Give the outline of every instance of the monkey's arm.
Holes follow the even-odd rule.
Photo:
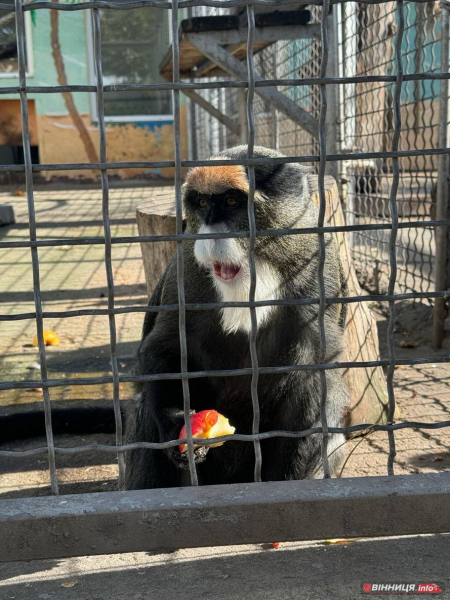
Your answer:
[[[181,379],[168,379],[164,380],[147,381],[142,387],[140,395],[136,399],[134,406],[135,417],[130,419],[127,434],[129,441],[152,441],[165,442],[178,439],[181,430],[184,424],[184,399]],[[138,370],[140,374],[150,374],[179,373],[181,364],[177,313],[166,313],[163,318],[157,321],[151,331],[142,341],[138,355],[139,366]],[[180,468],[186,465],[186,456],[181,454],[176,446],[164,451]],[[203,460],[207,452],[207,447],[198,447],[196,451],[196,461]],[[190,384],[191,394],[194,395],[196,385]]]
[[[167,275],[176,257],[173,257],[169,263],[166,270],[157,284],[150,299],[148,306],[161,306],[161,301],[163,289],[167,278]],[[147,312],[145,316],[142,334],[142,341],[149,335],[153,329],[158,313],[156,312]]]
[[[97,401],[91,406],[87,402],[85,406],[81,403],[77,406],[70,406],[70,401],[59,401],[52,408],[52,429],[54,434],[84,434],[115,433],[114,411],[109,400]],[[7,414],[0,413],[0,445],[17,440],[32,438],[45,435],[45,425],[44,412],[42,408],[42,403],[33,403],[30,407]],[[62,406],[58,406],[59,402]]]

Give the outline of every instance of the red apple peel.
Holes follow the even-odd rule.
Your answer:
[[[191,416],[191,426],[193,438],[202,439],[209,439],[220,436],[233,434],[235,432],[235,428],[231,426],[227,418],[214,410],[204,410]],[[184,424],[180,432],[179,439],[187,438],[186,427]],[[180,444],[179,449],[181,453],[187,452],[187,444]],[[209,448],[217,447],[223,445],[224,441],[219,443],[210,445]]]

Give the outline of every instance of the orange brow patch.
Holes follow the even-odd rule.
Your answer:
[[[204,166],[195,168],[188,174],[186,181],[186,187],[197,191],[202,194],[218,194],[230,189],[238,189],[248,194],[249,187],[244,168],[239,165],[231,165],[229,166],[214,166],[208,167]]]

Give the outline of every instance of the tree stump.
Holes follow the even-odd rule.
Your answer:
[[[344,373],[344,379],[350,395],[350,403],[346,425],[386,422],[388,404],[386,383],[382,367],[348,368]],[[348,304],[344,346],[340,360],[346,362],[379,360],[379,348],[376,322],[366,302]],[[175,233],[175,198],[173,188],[159,188],[152,193],[152,198],[139,204],[137,208],[137,217],[139,235],[166,235]],[[149,298],[176,249],[176,242],[142,242],[141,246]],[[344,231],[335,234],[347,283],[349,296],[362,296],[361,289],[357,280]],[[327,206],[326,219],[329,224],[339,226],[345,224],[336,183],[332,177],[325,177],[325,189]],[[308,175],[314,201],[319,205],[317,175]]]
[[[175,191],[173,187],[152,188],[152,198],[142,202],[138,205],[136,215],[139,236],[154,235],[170,235],[176,233]],[[141,242],[141,248],[143,259],[148,296],[151,298],[153,291],[164,272],[168,263],[176,251],[176,242]]]
[[[356,424],[386,422],[388,407],[387,388],[383,368],[379,367],[349,368],[344,371],[344,379],[350,395],[350,403],[347,424],[352,425]],[[347,312],[344,347],[340,360],[344,362],[362,362],[379,360],[379,342],[376,322],[369,307],[367,302],[347,303]],[[363,296],[356,276],[346,238],[345,232],[336,232],[334,236],[338,244],[341,261],[348,289],[348,296]],[[331,177],[325,176],[326,220],[329,225],[338,226],[346,225],[343,214],[336,181]],[[317,175],[309,175],[308,178],[314,201],[319,206],[318,179]]]

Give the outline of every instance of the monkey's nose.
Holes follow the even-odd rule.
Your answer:
[[[241,267],[237,265],[232,265],[218,262],[214,262],[213,267],[215,276],[224,281],[229,281],[234,279],[238,274],[241,270]]]

